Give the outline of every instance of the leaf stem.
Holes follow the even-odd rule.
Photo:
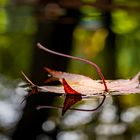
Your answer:
[[[24,77],[27,82],[32,86],[35,87],[33,86],[37,86],[33,83],[32,82],[24,73],[24,72],[21,71],[21,73]]]
[[[98,65],[93,62],[90,61],[86,59],[73,56],[66,54],[64,54],[50,50],[51,49],[46,48],[39,43],[37,43],[38,48],[39,48],[47,52],[57,55],[64,57],[70,58],[73,59],[78,60],[91,65],[95,68],[96,68],[96,70],[98,73],[103,82],[105,89],[106,92],[108,92],[108,89],[106,84],[105,79]]]

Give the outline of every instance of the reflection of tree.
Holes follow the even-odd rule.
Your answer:
[[[35,14],[37,21],[37,31],[35,37],[35,43],[33,51],[33,59],[32,68],[31,72],[33,81],[38,84],[42,82],[45,78],[46,73],[42,73],[42,70],[44,66],[52,67],[57,69],[66,70],[68,61],[67,60],[67,59],[56,57],[58,56],[47,55],[37,49],[36,44],[38,42],[40,42],[53,50],[56,50],[63,53],[69,54],[71,50],[72,42],[73,31],[79,20],[79,14],[80,16],[78,9],[70,9],[72,8],[65,9],[61,9],[58,4],[51,1],[48,4],[48,1],[40,1],[37,5],[37,9],[35,9]],[[49,116],[49,110],[45,111],[38,111],[35,109],[37,105],[42,104],[50,105],[53,101],[53,97],[51,96],[46,96],[46,94],[44,98],[43,94],[38,96],[35,95],[28,98],[27,101],[22,117],[18,125],[14,134],[13,135],[13,140],[26,139],[35,140],[37,136],[43,134],[42,129],[41,127],[43,123]],[[52,132],[52,133],[48,134],[51,138],[55,140],[56,138],[57,133],[57,129]]]

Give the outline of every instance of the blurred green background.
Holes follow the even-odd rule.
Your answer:
[[[47,53],[38,50],[36,46],[37,41],[43,43],[52,49],[61,52],[68,53],[72,55],[88,59],[99,65],[106,79],[127,78],[132,78],[140,69],[140,15],[140,4],[139,0],[87,0],[63,1],[65,0],[45,0],[0,0],[0,140],[6,140],[17,139],[16,134],[19,125],[18,124],[23,116],[26,103],[20,103],[26,93],[23,89],[18,86],[19,83],[22,83],[20,71],[23,71],[30,75],[34,81],[40,82],[42,72],[40,69],[46,66],[62,71],[67,71],[73,73],[77,73],[85,75],[95,79],[99,78],[96,72],[91,67],[86,64],[72,60],[61,60],[57,59],[52,56],[49,58]],[[40,131],[35,134],[34,138],[29,139],[46,140],[50,140],[54,139],[63,140],[140,140],[140,95],[128,95],[126,96],[121,96],[111,97],[107,99],[102,109],[95,113],[70,111],[62,118],[59,111],[53,110],[42,119],[42,122],[39,127]],[[96,105],[99,100],[92,100],[82,106],[88,107]],[[28,127],[27,123],[25,129]],[[65,46],[67,44],[70,46]]]

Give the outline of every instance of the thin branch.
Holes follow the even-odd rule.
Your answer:
[[[32,82],[24,73],[24,72],[21,71],[21,73],[25,79],[30,85],[34,87],[35,86],[37,86],[33,83]]]

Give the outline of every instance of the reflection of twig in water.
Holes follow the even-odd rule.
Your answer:
[[[106,98],[106,95],[100,95],[104,97],[103,98],[101,102],[96,108],[92,109],[86,109],[72,108],[67,109],[69,110],[81,111],[92,112],[93,112],[99,109],[103,104]],[[42,109],[50,108],[51,109],[63,109],[63,107],[61,106],[39,106],[38,105],[37,110]]]

